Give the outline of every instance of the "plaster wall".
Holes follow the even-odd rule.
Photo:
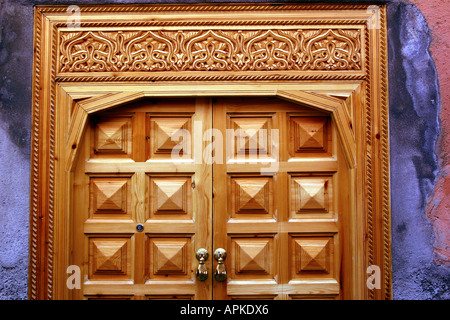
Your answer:
[[[450,172],[450,70],[447,65],[450,58],[450,32],[447,21],[450,14],[450,7],[447,1],[442,0],[436,1],[416,0],[415,3],[423,13],[428,23],[431,32],[432,40],[430,46],[430,51],[435,62],[438,75],[440,93],[441,109],[439,113],[440,129],[440,134],[437,144],[438,164],[440,168],[435,185],[435,189],[428,200],[427,207],[427,214],[433,225],[435,235],[434,246],[434,258],[437,264],[442,265],[448,265],[450,260],[450,233],[448,230],[450,223],[450,191],[450,180],[446,178]]]
[[[449,145],[450,128],[449,121],[450,95],[449,72],[445,65],[448,55],[449,38],[446,23],[449,12],[447,1],[405,0],[388,1],[388,23],[390,106],[392,235],[393,299],[449,299],[449,235],[448,226],[449,198]],[[142,0],[75,0],[71,1],[51,0],[0,0],[0,299],[27,299],[28,238],[31,113],[31,90],[33,47],[33,5],[44,4],[71,4],[150,3]],[[286,1],[248,1],[235,2],[290,2]],[[372,3],[376,1],[344,1]],[[294,2],[320,2],[316,1],[289,1]],[[165,2],[184,2],[174,0]]]

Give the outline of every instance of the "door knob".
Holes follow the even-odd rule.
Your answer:
[[[196,276],[199,281],[204,281],[208,278],[208,274],[207,269],[205,263],[209,256],[209,254],[207,250],[203,248],[199,248],[196,253],[196,257],[199,261],[199,265],[196,272]]]
[[[221,248],[218,249],[214,251],[214,257],[217,261],[218,262],[215,273],[215,278],[218,282],[222,282],[226,280],[227,276],[226,268],[224,262],[226,258],[227,254],[225,249]]]

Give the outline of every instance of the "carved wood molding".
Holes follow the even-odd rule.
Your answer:
[[[306,4],[260,4],[256,3],[248,4],[243,3],[238,5],[232,4],[220,3],[210,4],[206,3],[204,4],[192,4],[188,5],[178,4],[156,5],[106,5],[102,6],[94,5],[90,5],[80,6],[82,13],[95,13],[118,12],[122,13],[131,12],[174,12],[185,11],[208,12],[224,11],[226,12],[241,11],[249,12],[260,11],[264,12],[271,11],[277,12],[284,11],[295,11],[302,10],[306,11],[319,10],[333,10],[337,11],[354,10],[366,10],[371,4],[328,4],[324,3]],[[47,13],[67,13],[67,6],[40,6],[39,11]]]
[[[355,81],[364,80],[367,78],[365,74],[354,74],[332,73],[325,74],[321,73],[313,74],[283,74],[275,73],[269,74],[265,73],[255,74],[204,74],[206,73],[197,74],[177,75],[176,73],[167,75],[155,73],[156,74],[132,75],[133,74],[122,76],[107,75],[89,76],[69,76],[61,75],[56,78],[56,82],[102,82],[104,81],[111,82],[152,81],[164,82],[179,81],[232,81],[236,80],[245,81],[294,81],[303,80],[307,81],[322,80],[351,80]]]
[[[55,134],[58,109],[56,98],[59,83],[108,83],[113,82],[136,83],[145,82],[154,83],[194,81],[200,83],[218,83],[260,81],[279,83],[295,83],[300,81],[331,82],[361,82],[364,109],[363,118],[365,127],[364,173],[365,193],[364,208],[366,228],[363,233],[367,239],[365,253],[365,264],[379,264],[382,268],[384,284],[381,291],[366,290],[365,299],[391,299],[391,293],[388,110],[386,23],[385,6],[375,11],[368,5],[294,4],[274,6],[263,4],[259,5],[198,4],[194,5],[158,5],[80,6],[82,14],[79,29],[67,28],[67,6],[37,6],[35,12],[34,42],[35,50],[33,84],[33,114],[31,172],[29,297],[33,299],[52,299],[54,291],[55,199],[57,172]],[[227,15],[242,14],[242,18],[232,19],[232,23],[201,17],[206,13]],[[186,21],[176,19],[175,14],[191,13]],[[136,19],[138,13],[144,15],[152,14],[155,19]],[[172,12],[175,16],[171,21],[159,13]],[[295,16],[289,20],[276,16],[284,14]],[[134,14],[129,20],[120,14]]]
[[[76,72],[120,72],[153,71],[271,71],[289,70],[302,71],[309,70],[324,71],[347,70],[362,70],[361,45],[362,33],[360,29],[346,29],[329,28],[325,29],[291,30],[215,30],[141,31],[96,31],[60,32],[59,47],[59,73]]]

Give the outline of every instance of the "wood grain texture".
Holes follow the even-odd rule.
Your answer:
[[[68,235],[74,212],[84,217],[89,210],[73,208],[64,201],[89,203],[89,185],[88,176],[121,177],[137,173],[144,177],[161,173],[204,174],[200,181],[208,181],[209,167],[196,164],[164,163],[157,165],[140,161],[151,154],[149,143],[132,150],[132,158],[139,161],[134,168],[127,158],[114,162],[106,156],[79,166],[79,157],[90,157],[89,145],[82,146],[90,117],[144,98],[195,97],[231,96],[279,97],[298,104],[298,110],[307,107],[331,113],[337,136],[331,143],[332,150],[341,154],[336,158],[320,162],[315,159],[281,162],[276,183],[288,186],[291,172],[311,170],[321,174],[339,172],[333,183],[344,183],[351,186],[337,195],[334,187],[332,202],[350,202],[348,217],[340,216],[343,208],[336,210],[338,225],[331,228],[329,217],[323,218],[323,225],[313,227],[314,232],[328,232],[341,234],[334,243],[337,249],[344,245],[343,272],[335,265],[336,273],[342,274],[343,292],[338,292],[338,284],[329,282],[322,290],[306,284],[301,290],[296,283],[267,287],[265,298],[311,298],[311,291],[319,297],[335,297],[371,299],[391,299],[389,178],[386,37],[386,14],[384,6],[369,10],[369,5],[315,5],[305,10],[307,5],[287,4],[279,7],[264,5],[198,5],[115,6],[81,6],[83,31],[75,31],[66,29],[67,15],[65,7],[37,6],[35,18],[35,51],[33,85],[33,126],[30,211],[30,265],[29,298],[37,299],[81,298],[65,288],[65,268],[71,263],[85,259],[84,254],[68,256],[72,241]],[[69,46],[61,48],[61,35],[72,37],[83,51],[88,41],[98,48],[96,57],[114,52],[97,47],[108,37],[118,39],[129,36],[138,44],[149,43],[143,52],[150,53],[159,44],[150,42],[149,35],[159,35],[163,29],[167,30],[164,42],[171,43],[170,36],[181,30],[186,38],[196,41],[184,63],[168,64],[162,72],[158,60],[134,70],[139,64],[134,51],[139,45],[129,52],[136,64],[120,65],[120,60],[107,58],[111,71],[98,69],[93,61],[83,63]],[[96,291],[105,293],[105,297],[129,298],[131,290],[136,290],[136,299],[166,297],[156,284],[152,284],[159,294],[149,296],[145,292],[147,284],[138,284],[122,294],[117,284],[110,294],[89,282],[86,293],[89,298]],[[267,224],[259,223],[261,229],[274,234],[280,229],[289,232],[278,234],[278,241],[288,242],[288,233],[302,232],[311,224],[307,221],[275,224],[270,220]],[[157,234],[177,233],[195,234],[195,227],[183,221],[165,229],[162,223],[150,224],[144,220],[145,228]],[[372,264],[382,266],[382,290],[370,291],[365,286],[365,268]],[[242,272],[267,268],[256,251],[260,244],[254,244],[255,253],[243,252]],[[253,170],[260,170],[263,165],[248,166],[231,162],[221,169],[234,175],[251,175]],[[205,297],[212,284],[205,284],[202,289],[194,289],[183,283],[181,293],[172,295],[179,298]],[[201,200],[205,222],[211,220],[208,186],[194,190],[194,196]],[[229,297],[233,299],[263,293],[256,286],[245,295],[237,284],[230,283]],[[305,61],[295,57],[292,51],[297,40],[291,39],[294,34],[305,38]],[[73,232],[109,232],[107,227],[88,223]],[[136,126],[132,120],[132,126],[138,129],[130,142],[133,147],[151,125]],[[134,226],[124,223],[124,233],[133,234],[134,243],[144,243]],[[308,49],[308,43],[314,43],[318,54],[323,49],[332,59],[323,64],[313,50]],[[257,198],[248,205],[255,210],[257,204],[264,203],[255,186],[246,189]],[[252,32],[258,35],[247,49],[237,44],[238,38],[247,39]],[[61,72],[61,65],[72,67],[77,64],[85,69],[81,72]],[[268,52],[275,49],[278,55],[269,55],[258,64],[257,51]],[[160,61],[170,62],[170,51],[160,47]],[[288,214],[290,201],[285,201],[273,217],[282,217],[280,210]],[[133,190],[134,204],[150,190]],[[80,199],[69,196],[70,185],[77,185]],[[230,230],[242,228],[251,233],[251,225],[230,224]],[[322,47],[332,39],[340,45],[334,49]],[[281,159],[286,159],[289,152],[282,141]],[[347,65],[342,65],[333,53],[341,52]],[[289,131],[279,128],[284,141],[288,141]],[[352,34],[358,34],[357,41],[345,44]],[[145,275],[133,268],[134,276],[142,280]],[[307,38],[318,30],[317,37],[327,35],[326,39]],[[277,262],[277,271],[287,267],[286,262]],[[178,109],[174,112],[192,114],[192,109]],[[253,63],[239,64],[239,57],[244,57]],[[107,207],[121,202],[115,195]],[[113,227],[110,231],[118,236],[122,227]],[[272,251],[287,254],[286,248],[277,247]],[[356,231],[349,234],[340,233],[343,227]],[[142,23],[149,14],[155,19],[150,23]],[[378,14],[381,28],[376,28],[373,24]],[[286,115],[279,115],[275,122],[286,121]],[[72,170],[83,167],[82,177]],[[202,60],[199,52],[204,52],[210,59]],[[279,197],[281,191],[275,187],[274,198]],[[145,250],[145,246],[135,246],[136,252]],[[211,240],[211,233],[199,237]],[[235,52],[227,57],[221,56],[220,49],[225,54]],[[149,215],[148,206],[143,206],[145,214]],[[176,194],[174,203],[182,203]],[[315,194],[321,202],[322,192]],[[190,28],[195,32],[191,34],[184,32]],[[217,52],[211,56],[212,45]],[[360,55],[356,60],[350,52]],[[105,29],[114,30],[106,35]]]
[[[226,164],[214,164],[214,189],[227,192],[216,192],[214,199],[215,243],[219,246],[225,245],[228,252],[226,267],[229,273],[226,282],[214,283],[214,299],[221,299],[243,297],[250,293],[256,297],[271,294],[277,299],[287,299],[292,290],[303,290],[302,286],[309,286],[321,279],[328,278],[340,283],[339,273],[335,273],[336,266],[340,264],[339,258],[341,249],[338,244],[339,238],[346,228],[341,229],[340,219],[334,214],[338,200],[333,193],[332,183],[340,184],[333,173],[327,172],[328,176],[313,171],[315,166],[305,167],[296,172],[293,165],[288,172],[275,170],[269,175],[262,173],[258,162],[264,161],[267,157],[275,159],[284,166],[299,155],[290,153],[291,140],[298,141],[306,136],[314,138],[319,130],[317,123],[322,124],[331,119],[328,110],[318,111],[315,117],[310,116],[311,112],[297,108],[293,103],[274,98],[218,98],[213,105],[214,116],[213,126],[225,134],[226,130],[252,131],[242,145],[244,156],[251,152],[251,138],[261,135],[260,131],[267,130],[267,120],[271,121],[270,130],[278,130],[268,139],[274,151],[268,154],[265,149],[264,139],[257,139],[260,143],[254,143],[254,158],[248,158],[245,164],[247,173],[233,173],[228,171],[228,163],[235,161],[239,148],[229,148]],[[314,157],[314,162],[319,163],[333,157],[340,163],[346,160],[337,157],[335,141],[337,128],[329,126],[330,153],[323,152],[323,147],[308,150]],[[298,130],[289,133],[288,127],[291,122],[288,113],[297,110],[296,119],[313,126],[306,132]],[[297,208],[298,213],[293,216],[290,212],[290,208]],[[324,140],[324,131],[320,132],[322,144]],[[249,122],[246,118],[251,112],[253,116]],[[319,218],[318,213],[327,213]],[[335,295],[335,290],[326,293]],[[328,234],[330,238],[324,238],[323,234]],[[315,294],[313,289],[309,294]],[[244,283],[253,289],[247,288]],[[272,210],[273,214],[267,214]]]
[[[191,298],[205,299],[210,296],[209,284],[195,284],[195,273],[197,262],[194,255],[194,248],[208,247],[211,251],[210,228],[202,226],[211,219],[211,174],[208,164],[190,166],[188,172],[180,173],[169,155],[151,163],[149,145],[147,137],[158,136],[158,132],[152,130],[150,118],[164,119],[164,124],[158,123],[164,129],[181,128],[178,111],[182,106],[193,111],[183,122],[194,120],[202,123],[201,132],[207,131],[211,124],[211,119],[208,99],[199,99],[159,104],[153,101],[131,104],[120,110],[104,111],[103,106],[99,114],[87,121],[85,134],[80,137],[80,153],[74,166],[75,184],[68,189],[74,194],[73,213],[73,260],[74,264],[84,266],[82,289],[73,298],[90,298],[89,285],[94,285],[101,294],[97,293],[98,298],[118,295],[114,285],[128,283],[138,294],[133,298],[154,294],[159,282],[165,283],[165,294],[177,297],[187,294],[179,287],[190,286]],[[133,148],[128,148],[127,159],[123,158],[125,143],[123,137]],[[126,173],[115,170],[123,161],[126,166]],[[174,132],[164,132],[163,146]],[[122,287],[119,291],[121,296],[129,294],[130,290]],[[193,134],[192,126],[184,128]],[[81,201],[88,196],[89,202]],[[99,136],[99,129],[104,133]]]

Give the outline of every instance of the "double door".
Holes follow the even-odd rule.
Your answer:
[[[92,116],[82,140],[73,176],[71,206],[71,263],[80,267],[82,275],[81,289],[72,291],[73,299],[339,299],[343,293],[341,287],[342,237],[345,237],[346,226],[342,224],[350,199],[347,170],[332,118],[329,114],[275,98],[196,98],[176,99],[162,98],[142,100]]]

